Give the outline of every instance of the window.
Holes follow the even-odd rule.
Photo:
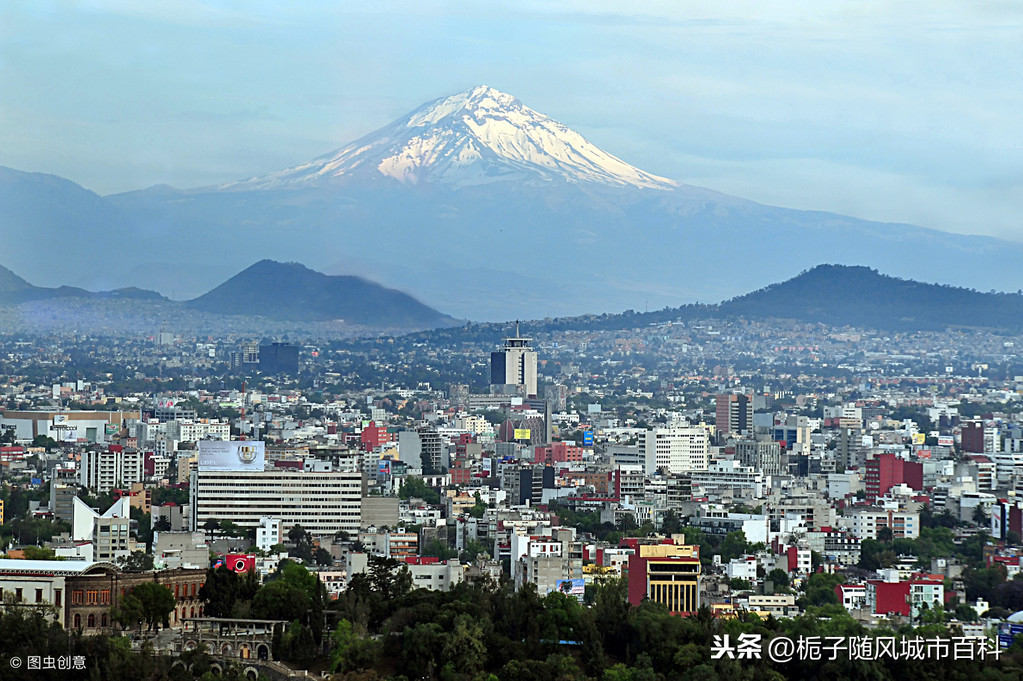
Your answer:
[[[54,591],[54,605],[57,607],[62,607],[62,592],[59,588]]]
[[[35,591],[35,603],[43,603],[43,589],[37,588]]]
[[[96,621],[95,614],[89,614],[88,619],[88,628],[95,628],[96,624]]]
[[[105,605],[110,605],[110,590],[102,590],[100,593],[100,604]]]
[[[86,605],[96,605],[98,602],[98,590],[90,590],[86,592]],[[90,624],[90,626],[94,626],[94,624]]]
[[[81,605],[84,600],[83,595],[84,595],[82,590],[76,590],[72,592],[72,605]]]
[[[17,602],[21,602],[23,599],[23,589],[21,588],[16,588],[15,593],[15,597]]]

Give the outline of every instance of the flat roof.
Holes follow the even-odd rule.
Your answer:
[[[0,559],[0,575],[35,574],[64,575],[79,575],[89,571],[94,568],[108,568],[120,571],[113,563],[102,561],[64,560],[34,560]]]

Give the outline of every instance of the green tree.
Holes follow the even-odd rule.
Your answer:
[[[54,549],[48,548],[42,548],[35,546],[25,546],[23,550],[26,560],[58,560],[55,553]]]
[[[231,537],[242,538],[248,537],[251,533],[246,529],[239,526],[229,519],[225,519],[220,524],[220,530],[223,535]]]
[[[211,541],[215,539],[216,533],[220,528],[220,522],[214,519],[210,519],[203,524],[202,529],[207,532]]]
[[[154,570],[154,558],[150,553],[142,551],[133,551],[126,557],[118,558],[116,562],[125,572],[134,573],[139,573]]]
[[[453,630],[446,636],[442,652],[442,658],[445,664],[451,664],[457,672],[472,678],[482,670],[486,662],[487,656],[486,646],[484,642],[484,631],[478,620],[470,615],[466,614],[461,614],[455,617]]]
[[[223,566],[219,568],[208,568],[206,572],[206,578],[198,593],[199,597],[204,603],[204,614],[209,617],[222,618],[231,617],[235,603],[239,596],[240,586],[239,576],[233,571]]]
[[[414,476],[406,476],[399,492],[399,497],[404,500],[412,498],[418,498],[422,499],[428,504],[435,505],[440,503],[440,495],[438,491],[426,485],[422,478]]]
[[[733,532],[729,532],[724,539],[719,547],[722,563],[726,563],[735,558],[739,558],[746,554],[747,544],[746,536],[742,530]]]
[[[483,502],[479,492],[475,492],[474,499],[475,497],[475,505],[467,510],[468,515],[474,518],[481,519],[484,517],[487,507]]]
[[[265,619],[303,620],[308,617],[311,606],[311,601],[307,593],[302,589],[282,580],[266,583],[256,594],[252,601],[252,613],[255,617]]]
[[[165,627],[169,627],[169,616],[176,603],[175,598],[170,589],[156,582],[145,582],[133,588],[131,593],[137,598],[141,605],[144,618],[150,631],[156,629],[161,625]]]
[[[668,510],[664,515],[662,520],[661,531],[664,534],[669,536],[682,532],[682,524],[677,514],[674,510]]]
[[[121,601],[119,605],[112,610],[111,614],[111,618],[120,624],[123,629],[137,627],[145,618],[146,613],[142,603],[134,593],[128,593]]]
[[[438,539],[432,539],[421,549],[420,554],[422,556],[436,557],[442,560],[447,560],[459,556],[457,551]]]
[[[789,577],[788,573],[780,568],[774,568],[766,577],[773,582],[776,588],[779,587],[789,587]]]
[[[473,563],[481,555],[489,556],[489,550],[487,546],[475,539],[470,539],[466,544],[464,549],[458,556],[460,561],[464,563]]]
[[[845,581],[843,576],[836,573],[816,573],[809,576],[804,588],[804,596],[798,600],[801,607],[818,606],[829,604],[839,604],[834,588]]]

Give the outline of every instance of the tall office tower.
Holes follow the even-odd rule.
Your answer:
[[[522,386],[527,397],[535,397],[537,393],[537,353],[528,345],[532,339],[521,337],[517,321],[515,337],[506,338],[504,347],[500,350],[491,353],[491,386],[502,386],[503,392],[513,392],[517,386]]]
[[[267,374],[297,374],[299,369],[298,348],[287,343],[274,342],[270,345],[260,346],[258,352],[258,362],[260,371]]]
[[[753,429],[753,402],[751,396],[739,394],[724,394],[716,396],[716,430],[723,439],[734,434],[736,436]]]

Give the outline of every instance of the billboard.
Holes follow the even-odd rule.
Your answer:
[[[925,444],[925,433],[912,433],[912,444],[917,445],[921,445]]]
[[[574,596],[578,599],[580,603],[584,600],[585,590],[585,579],[556,580],[556,589],[566,595]]]
[[[50,437],[59,442],[73,442],[77,441],[77,425],[71,423],[67,414],[55,414],[49,427]]]
[[[118,434],[120,429],[118,424],[114,423],[107,423],[104,427],[104,431],[105,435],[109,436]]]
[[[1013,644],[1015,637],[1023,635],[1023,624],[1014,624],[1005,622],[999,625],[999,634],[998,638],[999,644],[999,648],[1004,649],[1009,647]]]
[[[514,431],[514,440],[529,440],[531,435],[531,430],[527,428],[523,429],[516,428]]]
[[[213,471],[263,471],[265,460],[265,447],[263,441],[222,441],[202,440],[198,442],[199,458],[199,469]]]
[[[938,436],[938,445],[945,447],[954,447],[954,436]]]
[[[255,569],[255,554],[226,554],[224,561],[224,566],[233,571],[239,574],[243,574],[251,570]]]
[[[593,446],[594,442],[594,435],[592,429],[583,431],[582,443],[584,447],[589,447]]]

